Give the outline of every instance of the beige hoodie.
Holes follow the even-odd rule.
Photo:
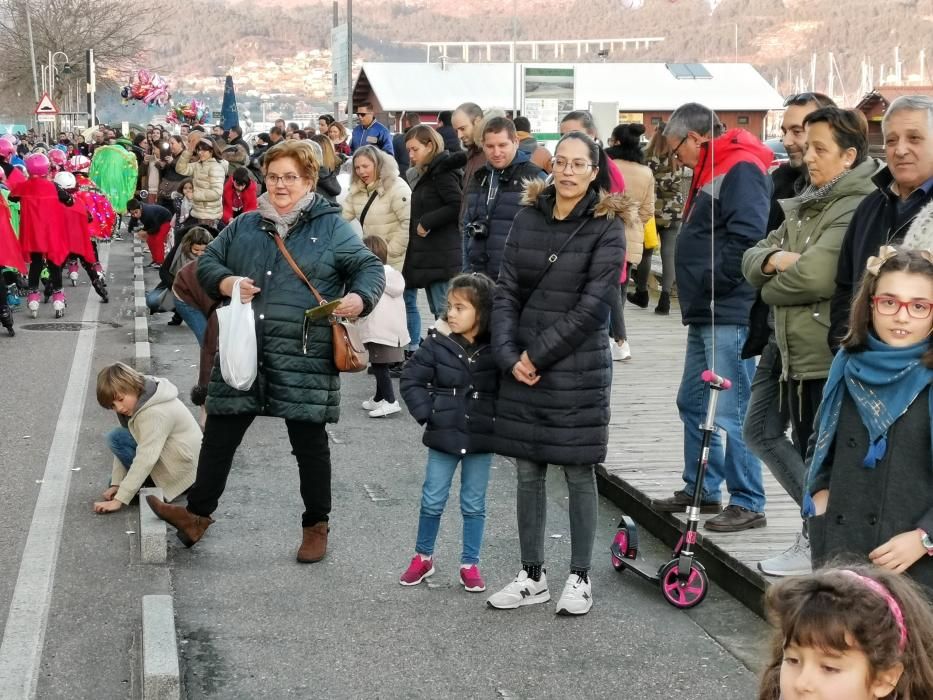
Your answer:
[[[190,487],[194,481],[202,437],[201,430],[191,413],[178,398],[178,389],[165,378],[146,377],[157,384],[155,393],[137,408],[128,421],[127,427],[137,444],[136,456],[129,470],[125,469],[118,459],[114,457],[111,481],[111,485],[120,486],[115,499],[126,505],[134,498],[147,477],[151,476],[152,480],[163,492],[165,499],[171,501]]]

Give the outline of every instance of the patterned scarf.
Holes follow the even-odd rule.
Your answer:
[[[798,199],[801,204],[825,198],[832,190],[838,182],[851,172],[850,170],[844,170],[828,182],[819,188],[810,184],[798,195]]]
[[[269,197],[268,192],[261,195],[258,199],[258,209],[262,217],[270,221],[274,224],[279,235],[283,240],[287,238],[289,231],[303,211],[315,202],[315,194],[312,190],[302,197],[288,213],[279,215]]]
[[[825,458],[836,436],[844,395],[847,391],[855,403],[861,421],[869,433],[869,446],[863,461],[864,468],[874,469],[887,452],[887,431],[909,408],[919,395],[933,383],[933,370],[923,365],[922,358],[929,347],[928,339],[903,349],[891,347],[869,333],[866,351],[852,354],[841,348],[832,364],[817,417],[818,435],[809,467],[804,496],[804,516],[810,516],[815,512],[810,494],[811,486],[823,470]],[[933,390],[928,396],[933,417]]]

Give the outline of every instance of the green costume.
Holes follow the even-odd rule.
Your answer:
[[[126,214],[126,203],[135,196],[137,180],[137,158],[121,146],[115,145],[98,147],[93,157],[89,174],[90,178],[107,198],[117,214]]]

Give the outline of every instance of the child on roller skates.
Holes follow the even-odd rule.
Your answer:
[[[412,416],[425,427],[423,442],[429,448],[414,557],[398,582],[405,586],[414,586],[435,573],[433,561],[434,546],[457,464],[461,466],[460,502],[463,521],[463,544],[459,579],[468,592],[483,592],[486,586],[478,567],[485,522],[485,497],[493,455],[492,437],[499,372],[489,342],[489,322],[495,283],[483,274],[461,274],[451,280],[448,293],[446,315],[405,365],[400,383],[401,393]]]
[[[161,489],[166,500],[174,500],[193,484],[202,437],[201,430],[188,409],[178,398],[178,389],[166,379],[143,375],[126,365],[118,362],[101,370],[97,378],[97,400],[103,408],[114,409],[121,424],[107,435],[108,445],[114,456],[110,486],[102,494],[103,500],[94,503],[94,511],[101,514],[114,512],[131,502],[148,479]]]

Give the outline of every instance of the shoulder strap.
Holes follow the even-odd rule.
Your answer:
[[[310,282],[301,270],[287,250],[282,239],[277,232],[273,232],[273,239],[283,257],[288,263],[295,273],[308,287],[320,306],[326,303],[322,296]]]
[[[378,195],[378,190],[373,190],[375,191],[371,194],[358,219],[360,226],[362,227],[366,216],[371,206]]]
[[[560,246],[556,252],[548,256],[547,263],[541,271],[530,291],[529,296],[538,286],[553,264],[558,260],[560,255],[566,247],[586,224],[588,220],[585,218],[571,233]]]

